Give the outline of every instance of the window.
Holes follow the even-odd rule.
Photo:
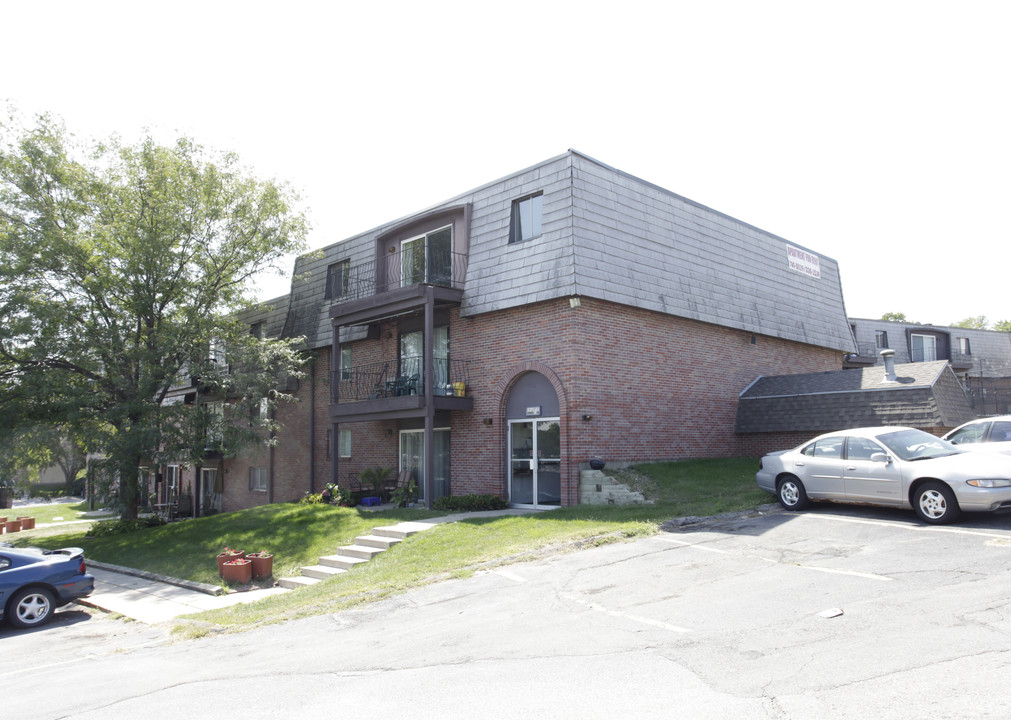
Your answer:
[[[214,447],[222,442],[223,438],[224,403],[220,401],[205,404],[206,416],[206,441],[209,447]]]
[[[327,271],[327,281],[325,291],[325,299],[341,298],[348,293],[349,286],[350,260],[346,259],[336,263],[329,265]]]
[[[847,444],[847,458],[851,460],[870,460],[872,455],[876,453],[884,453],[883,449],[870,439],[857,437],[849,437]]]
[[[345,343],[340,345],[340,363],[341,381],[347,381],[351,380],[352,373],[351,369],[352,365],[352,352],[350,343]]]
[[[887,331],[875,331],[875,345],[877,349],[885,349],[889,348]]]
[[[957,338],[958,350],[960,354],[965,355],[971,355],[970,344],[969,338],[959,337],[961,338]]]
[[[452,275],[452,226],[447,226],[420,236],[403,241],[401,245],[401,271],[402,285],[406,286],[424,283],[446,286],[451,285]]]
[[[225,343],[223,339],[215,337],[211,339],[209,346],[209,361],[218,369],[224,369],[226,361]]]
[[[266,468],[260,467],[250,468],[249,475],[249,491],[266,492],[267,488],[267,481]]]
[[[424,394],[422,383],[424,371],[424,334],[421,330],[402,334],[400,338],[400,359],[399,376],[406,384],[398,394]],[[449,335],[447,326],[434,327],[433,346],[433,368],[435,384],[435,394],[451,394],[449,383]]]
[[[843,445],[845,438],[841,436],[823,438],[806,446],[801,453],[815,458],[828,459],[841,459]]]
[[[990,442],[1004,442],[1011,441],[1011,422],[998,420],[993,423],[990,434]]]
[[[250,326],[250,335],[257,339],[263,340],[263,330],[264,324],[262,321],[254,323]]]
[[[340,429],[338,433],[338,448],[339,456],[343,458],[347,458],[351,457],[351,430],[347,429]]]
[[[932,336],[913,334],[911,335],[912,351],[912,362],[925,362],[937,360],[936,347],[936,338]]]
[[[543,199],[542,193],[513,201],[510,235],[509,243],[515,243],[535,239],[541,235]]]
[[[985,433],[988,423],[984,422],[980,422],[965,426],[946,439],[956,445],[982,443],[984,440]]]

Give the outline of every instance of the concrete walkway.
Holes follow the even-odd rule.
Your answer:
[[[80,603],[150,624],[165,622],[183,615],[259,600],[291,590],[279,587],[221,594],[221,587],[160,576],[143,571],[86,560],[89,572],[95,577],[95,591]],[[540,511],[521,509],[461,513],[393,525],[414,532],[429,530],[440,525],[474,518],[529,514]]]

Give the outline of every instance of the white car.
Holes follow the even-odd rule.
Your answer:
[[[942,438],[966,450],[1011,454],[1011,414],[993,417],[977,419],[964,424],[946,434]]]
[[[986,512],[1011,508],[1011,457],[964,451],[944,440],[917,429],[902,427],[876,427],[852,429],[821,435],[794,449],[772,453],[761,459],[756,478],[759,488],[777,495],[784,508],[797,511],[818,500],[910,508],[925,522],[936,524],[952,522],[964,511]]]

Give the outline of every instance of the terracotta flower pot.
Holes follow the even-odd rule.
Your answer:
[[[243,559],[245,556],[245,552],[238,550],[237,550],[217,555],[217,563],[219,572],[219,576],[223,576],[223,567],[225,562],[237,559]]]
[[[273,556],[269,554],[264,554],[254,553],[245,557],[252,562],[252,577],[256,579],[264,579],[272,576],[272,570]]]
[[[250,583],[252,578],[252,561],[244,558],[229,560],[222,565],[222,577],[226,582],[244,584]]]
[[[22,516],[18,516],[17,520],[21,521],[21,529],[26,530],[35,529],[35,521],[34,517]]]

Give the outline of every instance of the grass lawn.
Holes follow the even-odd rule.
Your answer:
[[[0,509],[0,516],[6,516],[13,518],[20,516],[34,517],[37,524],[57,522],[67,522],[79,520],[89,520],[84,514],[89,510],[87,501],[77,503],[43,503],[26,506],[19,506],[7,509]],[[111,511],[108,517],[113,517]]]
[[[466,576],[483,567],[524,560],[548,552],[556,552],[653,534],[670,518],[752,509],[773,499],[755,485],[756,460],[739,459],[687,461],[643,465],[618,477],[638,487],[654,504],[627,506],[575,506],[530,515],[472,519],[442,526],[412,537],[353,570],[316,585],[252,603],[193,616],[179,625],[194,635],[223,628],[237,628],[338,611],[444,578]],[[48,547],[83,546],[88,558],[209,583],[219,583],[215,557],[225,545],[249,551],[266,550],[274,554],[274,577],[299,574],[299,567],[313,563],[375,527],[444,514],[422,510],[392,510],[381,512],[316,505],[278,504],[182,522],[114,537],[85,538],[87,524],[27,532],[9,538],[17,544],[36,544]]]

